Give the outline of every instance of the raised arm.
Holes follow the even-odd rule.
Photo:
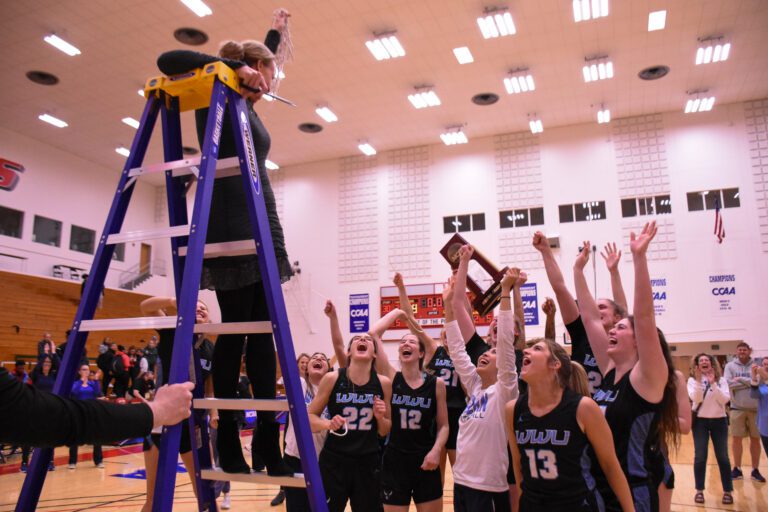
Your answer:
[[[532,246],[541,253],[547,276],[555,294],[561,313],[564,323],[568,324],[576,320],[579,315],[579,310],[573,297],[566,285],[562,273],[551,249],[546,236],[542,232],[538,231],[534,234]]]
[[[500,393],[500,398],[505,402],[517,398],[518,394],[514,347],[514,327],[515,317],[510,304],[510,292],[513,287],[518,287],[526,278],[525,274],[516,268],[509,268],[503,278],[501,284],[502,296],[498,318],[497,367],[498,384],[497,388]]]
[[[557,308],[554,301],[551,298],[547,297],[542,305],[542,310],[545,314],[546,318],[545,323],[545,332],[544,337],[548,339],[555,340],[556,338],[555,319]]]
[[[403,279],[401,273],[395,273],[393,282],[398,289],[400,307],[406,315],[406,322],[411,333],[418,337],[425,347],[425,361],[430,361],[432,357],[437,349],[437,344],[435,340],[425,332],[423,328],[419,325],[417,320],[414,315]]]
[[[621,250],[617,250],[615,243],[607,243],[601,253],[611,278],[611,285],[614,302],[621,306],[626,311],[628,311],[627,301],[618,267],[622,254]]]
[[[167,316],[166,308],[176,308],[176,299],[173,297],[151,297],[140,302],[140,309],[143,316]]]
[[[574,280],[578,303],[578,307],[589,342],[601,373],[605,375],[608,371],[611,363],[607,354],[608,342],[608,336],[603,326],[597,305],[589,289],[583,270],[588,261],[591,250],[591,245],[589,241],[585,241],[581,251],[574,264]]]
[[[368,332],[372,336],[381,338],[388,328],[389,329],[398,319],[405,319],[405,313],[399,308],[395,308],[382,317],[372,326]]]
[[[514,313],[515,326],[517,330],[514,346],[515,349],[524,351],[526,343],[525,326],[525,321],[523,303],[521,293],[521,286],[527,282],[527,276],[525,272],[520,272],[518,268],[518,276],[512,287],[512,295],[514,307],[513,309]],[[502,295],[505,295],[505,293],[502,286]]]
[[[464,387],[468,394],[472,393],[479,384],[479,376],[477,375],[476,368],[472,363],[466,351],[465,342],[462,336],[460,327],[454,317],[453,299],[452,295],[454,293],[454,278],[452,277],[445,286],[450,289],[447,295],[451,300],[444,302],[446,317],[446,341],[448,345],[449,352],[455,368]]]
[[[377,356],[375,359],[375,369],[377,374],[386,376],[390,379],[394,378],[396,371],[389,361],[380,338],[375,334],[371,333],[371,337],[373,338],[376,349]]]
[[[631,373],[643,378],[633,378],[632,382],[638,393],[647,400],[655,403],[661,400],[668,377],[668,369],[661,345],[657,329],[646,253],[650,243],[657,233],[656,223],[653,221],[646,224],[640,234],[630,233],[630,248],[632,252],[635,272],[634,315],[634,331],[639,360]]]
[[[330,325],[331,337],[334,353],[340,367],[347,367],[347,356],[341,331],[338,317],[336,309],[331,300],[327,300],[324,310],[325,315],[329,318]]]
[[[467,308],[466,287],[469,262],[475,249],[470,245],[465,245],[460,250],[460,260],[455,282],[454,286],[453,303],[453,309],[455,317],[461,330],[462,337],[467,343],[475,332],[475,327],[471,312],[471,308]]]

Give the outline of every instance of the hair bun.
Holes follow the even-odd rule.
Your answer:
[[[230,40],[223,42],[219,50],[219,56],[225,58],[236,60],[244,60],[244,52],[243,45],[236,41]]]

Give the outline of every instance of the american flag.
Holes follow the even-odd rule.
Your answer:
[[[723,223],[723,218],[721,212],[721,207],[720,200],[718,197],[715,201],[715,218],[714,235],[718,238],[718,243],[722,244],[725,237],[725,231]]]

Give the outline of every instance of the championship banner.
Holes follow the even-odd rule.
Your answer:
[[[531,325],[539,325],[539,313],[537,289],[536,283],[526,283],[520,287],[520,291],[523,305],[524,317],[526,326]]]
[[[350,294],[350,333],[364,333],[369,331],[369,294]]]
[[[734,315],[737,311],[737,293],[736,278],[735,274],[721,273],[723,274],[714,274],[708,275],[707,283],[709,292],[708,295],[711,301],[712,313],[716,315]]]
[[[653,278],[649,281],[652,287],[653,300],[655,316],[659,317],[663,316],[667,313],[668,295],[668,282],[666,278]]]

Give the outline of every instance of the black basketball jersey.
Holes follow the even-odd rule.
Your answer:
[[[425,375],[423,384],[417,389],[411,388],[406,381],[401,372],[397,372],[393,380],[391,406],[392,427],[387,447],[407,454],[425,454],[431,450],[434,445],[436,433],[435,425],[437,413],[436,384],[436,377],[432,375]]]
[[[368,382],[360,387],[356,385],[347,377],[347,368],[340,368],[338,372],[338,377],[329,397],[327,409],[331,419],[338,414],[346,419],[347,435],[339,436],[330,433],[327,438],[323,449],[336,454],[351,456],[357,456],[368,455],[379,451],[377,424],[373,411],[374,397],[382,399],[384,395],[378,375],[372,371]]]
[[[588,338],[581,316],[580,315],[577,319],[565,326],[571,338],[572,346],[571,360],[580,363],[584,368],[587,374],[589,390],[592,396],[603,383],[603,378],[590,344]]]
[[[618,382],[614,382],[616,370],[612,369],[604,377],[602,386],[594,393],[593,398],[603,411],[613,436],[617,457],[630,486],[649,484],[651,463],[648,456],[651,451],[651,444],[657,437],[656,433],[660,416],[661,404],[653,404],[640,397],[631,384],[629,370]],[[609,509],[614,509],[619,505],[597,461],[594,451],[590,450],[597,487]]]
[[[522,492],[528,501],[540,502],[549,506],[571,503],[580,505],[587,495],[594,492],[594,481],[590,475],[590,460],[587,454],[590,443],[577,422],[577,411],[582,395],[565,388],[560,402],[553,410],[541,417],[534,416],[530,411],[527,393],[520,396],[515,405],[513,417],[513,425],[520,456],[523,481],[521,485]]]
[[[435,352],[432,358],[427,365],[426,370],[431,374],[443,380],[446,386],[446,400],[448,408],[455,408],[463,410],[466,406],[466,401],[465,394],[460,381],[459,376],[454,367],[453,362],[444,346],[439,346]]]

